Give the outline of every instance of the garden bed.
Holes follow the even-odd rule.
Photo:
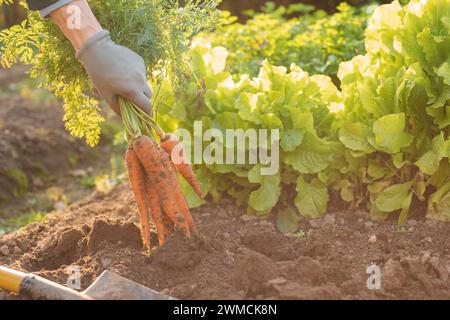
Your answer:
[[[323,219],[300,222],[304,233],[291,236],[280,234],[271,220],[261,220],[248,216],[227,199],[193,210],[201,234],[193,240],[187,240],[179,233],[175,233],[163,247],[158,247],[154,236],[154,251],[149,255],[145,253],[140,240],[137,214],[128,185],[121,185],[106,195],[94,194],[84,201],[73,205],[65,211],[50,214],[44,223],[34,223],[18,231],[0,238],[0,263],[22,270],[35,273],[63,284],[67,282],[69,265],[80,266],[82,288],[86,287],[105,270],[109,270],[156,290],[183,299],[444,299],[450,299],[449,283],[450,251],[448,245],[450,234],[450,225],[430,220],[423,220],[423,214],[418,213],[409,222],[405,231],[399,232],[394,221],[372,222],[366,212],[335,209]],[[381,290],[367,289],[367,267],[373,263],[381,268]],[[0,298],[16,299],[16,297],[0,293]]]

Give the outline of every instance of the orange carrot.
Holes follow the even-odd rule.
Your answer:
[[[170,219],[165,215],[163,217],[163,221],[165,229],[165,238],[167,238],[172,234],[174,233],[174,225]]]
[[[179,182],[175,173],[175,169],[173,164],[170,160],[169,156],[164,150],[160,149],[161,159],[164,165],[168,169],[169,175],[168,179],[174,191],[177,203],[191,231],[195,234],[197,231],[196,226],[193,219],[187,202],[184,196],[182,188]]]
[[[183,215],[177,203],[175,195],[171,187],[169,171],[163,165],[158,147],[155,142],[148,137],[144,136],[141,136],[133,142],[133,147],[139,160],[144,168],[146,172],[151,184],[158,190],[161,206],[164,212],[175,225],[184,229],[187,237],[190,237],[190,232]]]
[[[159,196],[157,191],[151,183],[149,178],[146,176],[146,191],[148,203],[149,208],[154,221],[158,236],[159,244],[162,245],[165,243],[166,237],[168,234],[163,216],[162,210],[161,208]]]
[[[140,217],[141,231],[144,244],[148,250],[151,250],[149,217],[146,190],[145,172],[134,150],[130,148],[126,153],[126,163],[128,171],[129,180],[134,194],[135,199],[138,209]]]
[[[175,136],[170,134],[166,134],[160,141],[160,146],[170,155],[173,162],[177,170],[191,186],[196,194],[203,199],[204,195],[202,191],[200,183],[194,173],[191,165],[186,162],[185,155],[185,151],[182,144]],[[178,154],[173,154],[175,152]]]

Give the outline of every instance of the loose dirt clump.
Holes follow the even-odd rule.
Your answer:
[[[66,228],[59,231],[41,243],[39,245],[36,252],[36,259],[31,259],[27,262],[30,268],[35,270],[44,269],[56,269],[63,265],[69,265],[75,261],[80,254],[80,249],[79,243],[83,237],[83,234],[81,230],[74,228]]]
[[[256,297],[259,295],[266,294],[268,287],[268,282],[271,280],[276,279],[280,272],[276,263],[266,256],[257,252],[249,251],[247,253],[243,253],[236,256],[236,266],[234,269],[234,284],[237,289],[242,289],[247,297]]]
[[[122,246],[140,249],[142,245],[141,241],[139,228],[133,223],[129,221],[115,220],[100,217],[94,221],[92,229],[89,233],[86,240],[87,244],[88,253],[92,254],[104,247],[104,246],[116,244]],[[89,226],[85,225],[85,230],[89,230]]]
[[[186,239],[183,233],[178,230],[166,243],[163,247],[156,248],[151,257],[155,264],[161,268],[175,271],[180,270],[185,270],[189,268],[192,268],[200,264],[202,257],[215,250],[214,245],[217,247],[217,243],[211,243],[209,240],[199,236],[192,239]]]
[[[0,253],[0,263],[22,270],[35,273],[62,284],[66,283],[74,266],[80,269],[82,287],[86,288],[106,269],[154,289],[181,299],[427,299],[450,299],[450,250],[448,246],[450,235],[450,225],[438,222],[425,220],[416,215],[405,231],[398,231],[393,221],[372,222],[366,212],[336,211],[323,219],[312,221],[301,220],[302,233],[287,236],[278,232],[270,220],[251,219],[226,199],[192,210],[201,234],[191,239],[185,239],[181,230],[174,233],[162,247],[158,247],[155,231],[152,240],[154,249],[150,255],[146,252],[141,243],[136,209],[128,185],[123,185],[104,195],[96,194],[83,202],[73,205],[65,211],[50,214],[45,222],[32,224],[23,229],[0,238],[0,248],[7,248],[7,255]],[[378,267],[382,279],[378,289],[369,278]],[[9,294],[8,299],[17,299]]]
[[[95,255],[96,252],[107,247],[115,246],[124,247],[131,247],[140,250],[142,245],[140,238],[140,232],[138,227],[132,222],[121,219],[112,219],[100,216],[95,219],[92,227],[85,223],[81,228],[75,227],[68,227],[60,229],[55,233],[39,242],[34,256],[29,257],[24,263],[27,269],[35,271],[43,270],[54,270],[58,269],[62,266],[68,266],[76,262],[81,258],[91,254]]]

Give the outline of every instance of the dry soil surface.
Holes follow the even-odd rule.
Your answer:
[[[32,224],[16,232],[0,237],[0,264],[35,273],[63,284],[67,282],[69,265],[78,265],[81,270],[83,288],[87,287],[102,271],[107,269],[149,287],[178,298],[189,299],[418,299],[450,299],[449,269],[450,265],[450,225],[428,220],[410,220],[406,231],[400,233],[392,221],[380,223],[371,222],[366,212],[335,212],[320,220],[302,221],[303,236],[290,236],[279,233],[271,221],[258,219],[245,215],[243,210],[237,209],[226,199],[194,210],[193,214],[199,226],[200,236],[187,241],[178,231],[161,247],[155,246],[151,254],[145,253],[140,239],[136,209],[128,185],[123,185],[105,195],[95,194],[85,201],[73,205],[65,211],[50,214],[45,222]],[[373,264],[381,270],[381,289],[369,290],[367,268]],[[0,299],[17,299],[17,297],[0,292]]]

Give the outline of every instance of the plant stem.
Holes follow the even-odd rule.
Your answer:
[[[119,103],[120,111],[125,129],[127,142],[131,145],[133,141],[143,135],[146,135],[154,139],[153,132],[154,130],[159,137],[163,137],[165,134],[153,119],[147,114],[145,112],[129,101],[121,97],[120,96]]]

